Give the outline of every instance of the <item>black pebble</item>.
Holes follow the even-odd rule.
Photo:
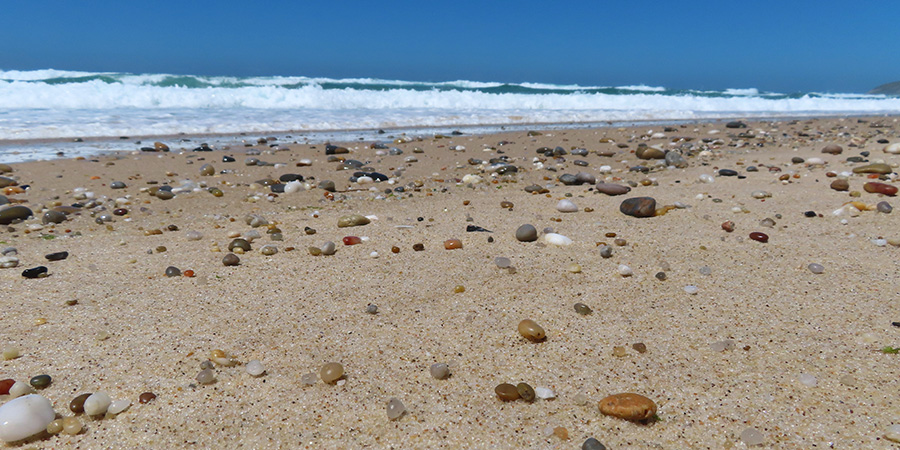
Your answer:
[[[893,322],[892,321],[892,326],[899,327],[900,327],[900,322],[895,322],[897,321]]]
[[[479,226],[472,225],[468,225],[466,229],[467,232],[490,232],[492,231],[486,229]]]
[[[806,211],[805,213],[804,211],[804,216],[807,217],[811,218],[813,217],[817,217],[817,213],[816,213],[813,211]]]
[[[68,252],[64,251],[60,252],[57,252],[45,255],[45,258],[50,261],[55,261],[64,260],[69,256]]]
[[[720,176],[734,176],[738,175],[738,172],[734,170],[728,169],[722,169],[718,172]]]
[[[224,163],[226,163],[235,162],[235,158],[228,156],[223,156],[222,161]]]
[[[27,269],[22,272],[22,274],[24,277],[32,279],[40,277],[48,272],[48,268],[44,266],[38,266],[38,267]]]

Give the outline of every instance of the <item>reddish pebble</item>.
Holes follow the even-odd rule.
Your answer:
[[[5,380],[0,380],[0,395],[8,395],[10,389],[15,382],[15,380],[11,379],[3,379]]]
[[[723,222],[721,226],[723,230],[727,231],[725,232],[730,232],[734,231],[735,227],[735,223],[732,221],[725,221],[727,222]]]
[[[753,232],[749,234],[750,239],[763,243],[769,242],[768,241],[769,237],[765,233],[757,232]]]
[[[451,239],[444,241],[444,247],[449,250],[462,248],[462,243],[460,240],[456,239]]]
[[[898,188],[895,186],[883,183],[873,182],[866,182],[863,187],[866,192],[871,193],[876,193],[883,194],[889,196],[893,196],[897,194]]]
[[[360,237],[354,236],[347,236],[342,239],[344,245],[354,245],[359,244],[363,241]]]
[[[186,270],[183,272],[183,276],[188,277],[193,277],[195,276],[195,272],[192,270]]]
[[[154,393],[150,392],[146,392],[139,395],[139,401],[141,404],[145,404],[153,400],[157,397]]]

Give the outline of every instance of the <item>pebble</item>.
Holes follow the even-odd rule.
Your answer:
[[[525,401],[530,403],[534,401],[536,397],[535,390],[528,384],[523,382],[516,385],[516,388],[518,392],[520,397]]]
[[[807,266],[810,271],[815,274],[820,274],[824,272],[824,268],[825,267],[820,264],[814,263],[812,263]]]
[[[240,238],[236,238],[238,239],[234,239],[229,243],[228,248],[229,251],[233,251],[238,248],[245,252],[251,251],[251,246],[250,242],[246,239]]]
[[[139,395],[139,403],[144,404],[148,403],[156,399],[157,398],[156,394],[155,394],[151,392],[145,392]]]
[[[518,326],[518,332],[527,339],[533,342],[542,342],[546,338],[546,334],[543,328],[538,325],[537,323],[530,319],[525,319],[520,322]]]
[[[830,184],[830,188],[837,191],[848,191],[849,189],[849,182],[845,179],[836,179]]]
[[[507,383],[502,383],[495,387],[495,392],[498,398],[502,401],[513,401],[519,399],[520,395],[518,389],[514,385]]]
[[[63,252],[58,252],[52,253],[45,255],[45,258],[50,261],[56,261],[65,260],[69,255],[69,253],[65,251],[61,251]]]
[[[80,414],[84,412],[84,404],[88,397],[92,396],[92,393],[84,393],[75,397],[69,404],[69,410],[76,414]]]
[[[761,432],[752,427],[748,427],[740,433],[740,440],[747,446],[754,446],[762,444],[765,442],[765,438]]]
[[[641,218],[654,216],[656,209],[656,200],[651,197],[637,197],[626,199],[620,206],[620,211],[624,214],[629,216]]]
[[[201,165],[200,172],[199,170],[201,176],[211,176],[215,174],[215,170],[213,166],[212,165],[207,163],[202,166]]]
[[[866,173],[887,174],[891,173],[893,170],[890,165],[883,163],[875,163],[853,168],[852,171],[854,173]]]
[[[657,409],[656,405],[653,401],[646,397],[638,394],[630,393],[621,393],[606,397],[599,402],[599,408],[602,414],[608,415],[631,421],[642,421],[650,419],[656,415]]]
[[[108,415],[116,415],[121,413],[128,409],[131,405],[131,401],[127,399],[120,399],[112,402],[109,406],[107,412]]]
[[[749,235],[750,239],[763,243],[767,243],[769,238],[765,233],[757,232],[751,232]]]
[[[14,385],[16,381],[12,379],[2,379],[4,380],[0,380],[0,395],[8,395],[12,386]]]
[[[515,235],[516,239],[521,242],[532,242],[537,240],[538,236],[537,230],[533,225],[529,224],[523,224],[516,229]]]
[[[216,381],[215,373],[212,368],[207,368],[200,371],[196,377],[196,380],[201,384],[210,384]]]
[[[613,253],[613,248],[607,245],[602,245],[599,250],[600,256],[604,258],[608,258],[612,257]]]
[[[17,205],[4,209],[0,210],[0,225],[8,225],[19,220],[24,220],[33,215],[32,210],[22,205]],[[65,218],[65,214],[60,213],[63,217],[63,221]]]
[[[20,352],[18,348],[12,347],[5,347],[2,352],[2,358],[7,361],[15,359],[20,356]]]
[[[43,389],[47,387],[51,384],[52,380],[51,376],[45,374],[43,375],[39,375],[31,378],[29,382],[34,388],[39,389]]]
[[[601,443],[596,439],[591,437],[586,439],[582,445],[582,450],[607,450],[607,447]]]
[[[713,176],[708,174],[701,174],[698,178],[699,181],[705,183],[713,183],[715,180]]]
[[[266,370],[263,364],[258,360],[250,360],[246,365],[245,369],[248,374],[254,377],[258,377],[264,374]]]
[[[265,245],[260,249],[260,253],[267,256],[275,255],[278,251],[277,247],[273,245]]]
[[[19,259],[15,256],[2,256],[0,259],[0,268],[12,268],[17,267],[19,263]]]
[[[582,303],[575,303],[574,305],[574,309],[578,314],[583,315],[588,315],[593,313],[592,309],[588,306]]]
[[[695,295],[699,292],[699,288],[697,286],[693,285],[688,285],[684,287],[684,291],[688,294],[691,295]]]
[[[341,216],[338,220],[337,226],[341,228],[346,227],[362,226],[370,223],[370,219],[369,219],[361,215],[356,214],[352,215]]]
[[[760,190],[759,190],[751,192],[751,197],[755,198],[756,199],[762,199],[769,198],[773,195],[772,194],[766,191]]]
[[[417,243],[412,246],[414,251],[425,251],[424,244],[420,243]]]
[[[663,281],[667,279],[667,276],[665,272],[661,271],[655,274],[655,278],[659,279],[657,280]]]
[[[98,393],[94,393],[87,397],[84,403],[83,407],[85,414],[93,416],[106,413],[112,401],[107,393],[99,392]]]
[[[223,257],[222,262],[224,266],[236,266],[240,264],[240,260],[238,256],[232,253],[229,253]]]
[[[363,242],[361,237],[356,236],[346,236],[342,238],[342,241],[345,246],[350,246],[360,244]]]
[[[815,376],[808,374],[800,374],[798,377],[798,381],[806,386],[811,387],[816,387],[818,382],[817,378]]]
[[[499,268],[503,269],[507,268],[511,266],[511,261],[509,258],[503,257],[496,257],[494,260],[495,265]]]
[[[883,213],[888,214],[892,212],[892,207],[889,203],[885,201],[880,201],[876,206],[876,210],[879,212]]]
[[[404,404],[398,399],[396,397],[392,397],[388,402],[386,407],[386,411],[388,419],[392,421],[396,420],[402,417],[406,412],[406,408]]]
[[[311,372],[305,374],[301,376],[300,380],[302,384],[309,386],[315,385],[318,379],[318,377],[315,373]]]
[[[371,304],[368,304],[365,310],[366,313],[371,314],[377,314],[378,312],[378,306],[374,304],[370,303]]]
[[[200,240],[203,238],[203,234],[201,232],[197,231],[187,231],[185,234],[185,238],[190,241],[195,241]]]
[[[623,277],[629,277],[633,275],[633,271],[632,270],[629,266],[623,264],[618,266],[617,270],[619,274]]]
[[[890,196],[895,196],[899,189],[895,186],[883,183],[873,182],[866,182],[863,187],[866,192],[871,193],[876,193],[885,195]]]
[[[562,199],[557,203],[556,207],[557,211],[564,213],[570,213],[578,211],[578,207],[575,203],[571,201],[566,199]]]
[[[835,144],[829,144],[824,147],[821,151],[821,153],[828,154],[837,155],[842,153],[843,152],[843,148],[839,145]]]
[[[430,366],[429,370],[432,377],[439,380],[443,380],[449,378],[451,373],[449,367],[446,363],[435,363]]]
[[[721,176],[737,176],[738,172],[734,170],[730,169],[720,169],[717,173]]]
[[[168,277],[176,277],[181,276],[181,270],[174,266],[168,266],[165,271],[165,275]]]
[[[900,143],[894,143],[886,145],[883,149],[884,153],[895,154],[900,154]]]
[[[47,427],[55,418],[55,413],[49,400],[40,395],[33,394],[11,400],[0,406],[0,440],[7,442],[15,442],[45,431]]]
[[[889,426],[885,432],[884,437],[890,441],[900,443],[900,424],[895,424],[890,426]]]
[[[561,246],[567,246],[573,243],[572,239],[560,234],[554,233],[545,233],[544,238],[545,242],[549,244]]]
[[[544,387],[537,387],[534,389],[537,397],[543,400],[548,400],[556,398],[556,393],[551,389]]]
[[[596,191],[607,195],[612,196],[622,195],[630,192],[631,188],[627,186],[611,183],[600,182],[595,187]]]
[[[43,266],[38,266],[33,268],[27,269],[22,272],[22,276],[26,278],[32,279],[46,277],[48,271],[47,267]]]
[[[462,242],[458,239],[449,239],[445,241],[444,242],[444,248],[448,250],[457,249],[461,249],[463,246]]]
[[[319,374],[321,378],[325,383],[332,384],[336,383],[344,374],[344,368],[340,363],[332,362],[333,363],[328,363],[322,366],[320,370]]]
[[[735,228],[735,223],[732,221],[726,221],[721,224],[722,229],[726,231],[727,232],[733,232]]]
[[[33,392],[32,388],[29,384],[19,381],[15,381],[9,389],[8,395],[12,398],[17,398]]]

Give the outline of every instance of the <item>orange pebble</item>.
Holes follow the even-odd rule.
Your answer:
[[[93,176],[89,178],[92,180],[98,180],[101,178],[98,176]]]
[[[3,191],[4,195],[9,195],[20,194],[25,193],[25,190],[20,187],[16,186],[10,186],[3,188]]]
[[[188,277],[194,277],[195,275],[194,271],[192,270],[186,270],[183,272],[183,276]]]
[[[462,246],[463,246],[461,241],[457,239],[449,239],[444,242],[444,247],[449,250],[462,248]]]

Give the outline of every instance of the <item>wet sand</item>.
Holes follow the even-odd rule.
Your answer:
[[[333,156],[358,160],[395,181],[361,185],[347,181],[355,171],[338,171],[322,146],[279,141],[212,152],[128,153],[93,158],[13,164],[12,176],[30,189],[11,198],[35,210],[35,218],[0,228],[0,247],[16,247],[20,266],[1,270],[0,347],[17,347],[23,356],[0,364],[0,379],[52,375],[53,383],[41,391],[60,416],[71,416],[67,404],[79,393],[102,391],[133,405],[115,418],[84,418],[81,435],[38,436],[18,446],[41,448],[576,448],[590,436],[611,448],[745,448],[740,433],[751,427],[765,436],[762,448],[893,448],[884,431],[900,420],[897,404],[898,355],[881,352],[887,346],[900,347],[897,305],[898,213],[834,211],[853,200],[871,207],[894,198],[865,192],[866,174],[846,177],[858,197],[828,187],[855,167],[883,160],[895,169],[881,181],[892,185],[900,155],[885,153],[879,139],[900,143],[898,119],[871,117],[770,122],[745,121],[748,128],[728,129],[725,122],[652,127],[525,131],[483,136],[430,136],[386,145],[403,150],[402,155],[382,155],[367,142],[344,143],[350,153]],[[656,401],[658,420],[643,424],[602,415],[596,406],[607,394],[636,392]],[[41,207],[73,204],[79,187],[106,201],[104,212],[80,211],[59,225],[41,225]],[[201,386],[195,378],[216,348],[244,363],[257,359],[267,368],[264,377],[250,377],[243,366],[215,367],[216,383]],[[493,388],[503,382],[553,389],[555,400],[500,402]],[[640,143],[685,152],[688,168],[666,168],[634,156]],[[593,185],[562,185],[557,177],[578,172],[592,173],[598,181],[635,185],[627,195],[613,197],[596,192]],[[658,217],[634,218],[619,212],[623,199],[650,196],[660,205],[680,205]],[[313,177],[312,189],[274,196],[258,182],[290,173]],[[255,229],[261,236],[233,268],[221,264],[232,237]],[[339,385],[301,383],[301,377],[329,362],[341,362],[347,375]],[[203,188],[165,201],[147,194],[148,188],[190,179]],[[528,317],[546,329],[547,341],[534,344],[518,335],[517,324]],[[245,219],[255,213],[281,229],[284,241],[272,241],[266,227],[252,228]],[[486,161],[505,155],[518,172],[493,176]],[[543,233],[537,242],[517,242],[514,231],[527,222]],[[372,217],[369,225],[339,229],[337,219],[350,213]],[[408,413],[391,422],[384,409],[392,396],[402,401]],[[554,246],[542,240],[545,228],[573,239],[572,246]],[[431,378],[428,366],[447,362],[453,375],[445,381]],[[335,256],[312,256],[306,249],[335,241]],[[21,270],[43,264],[51,276],[26,280]],[[112,214],[117,197],[128,213],[98,225],[96,216]],[[535,153],[538,148],[561,146],[568,152],[559,159]],[[273,166],[245,166],[251,148]],[[560,199],[571,199],[580,211],[564,214],[555,208]],[[194,277],[165,277],[167,266],[196,272]],[[68,250],[68,260],[47,262],[43,255]],[[362,244],[345,247],[340,240],[351,235],[365,238]],[[820,152],[831,142],[844,148],[840,156]],[[315,187],[324,179],[336,182],[334,194]],[[514,271],[496,267],[496,257],[510,258]],[[446,239],[460,239],[463,249],[444,250]],[[583,317],[572,308],[579,301],[594,311]],[[768,234],[767,244],[749,239],[751,231]],[[613,246],[613,257],[600,257],[601,242]],[[140,405],[138,395],[150,391],[159,397]],[[482,183],[461,183],[464,175],[482,176]],[[267,257],[259,249],[271,243],[279,252]],[[810,262],[825,266],[822,275],[807,270]],[[719,169],[734,169],[742,176],[717,176]],[[634,275],[621,277],[618,266],[629,265]],[[525,192],[532,184],[547,189],[546,194]],[[570,440],[549,433],[565,426]],[[198,175],[208,162],[217,175]],[[202,240],[187,240],[188,231],[200,231]],[[572,156],[572,148],[588,149],[588,156]],[[110,189],[113,180],[127,183],[126,189]],[[628,170],[637,165],[654,168],[647,173]],[[869,151],[859,164],[845,160]],[[365,313],[369,303],[378,305],[378,314]],[[470,224],[491,232],[466,232]],[[723,352],[711,344],[730,342]],[[733,233],[721,227],[733,220]],[[820,157],[826,165],[806,163]]]

